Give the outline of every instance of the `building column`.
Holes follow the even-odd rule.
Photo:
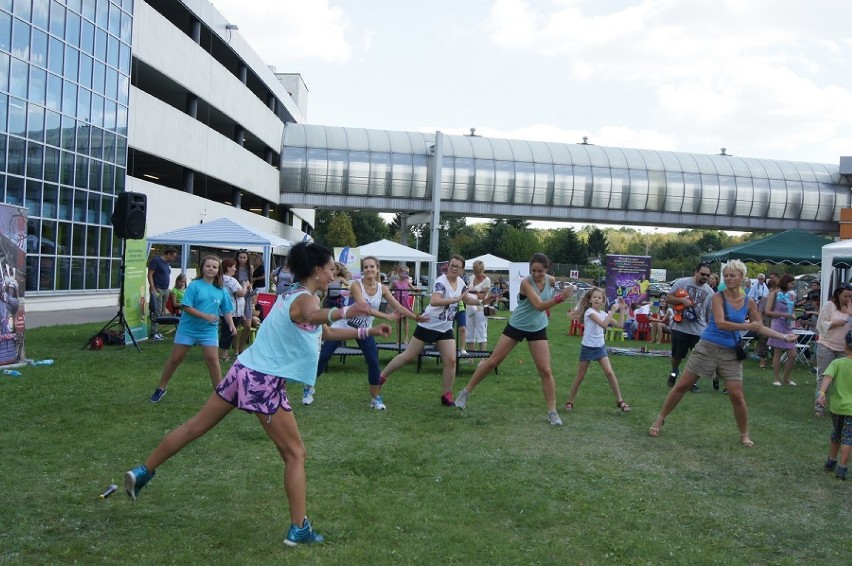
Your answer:
[[[236,187],[232,189],[232,203],[235,208],[241,208],[241,203],[242,193],[240,189]]]
[[[239,79],[243,84],[247,84],[248,70],[245,64],[241,62],[238,67],[238,73],[237,75]]]
[[[193,119],[197,119],[198,103],[198,97],[193,93],[186,93],[186,105],[185,110],[188,115]]]
[[[193,19],[191,23],[190,35],[193,41],[200,45],[201,41],[201,23],[199,20]]]
[[[189,194],[194,194],[194,170],[187,168],[183,168],[183,191]]]
[[[270,216],[271,206],[269,201],[264,201],[263,205],[262,206],[262,212],[263,216],[267,218]]]
[[[237,124],[234,129],[234,141],[241,146],[244,146],[245,130],[241,125]]]

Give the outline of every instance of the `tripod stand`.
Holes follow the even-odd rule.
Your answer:
[[[124,292],[125,282],[125,261],[126,239],[122,238],[120,273],[120,289],[118,311],[114,317],[97,333],[91,337],[83,347],[83,349],[89,348],[96,338],[101,334],[118,325],[130,336],[131,340],[137,351],[142,353],[124,314],[124,302],[125,296]]]

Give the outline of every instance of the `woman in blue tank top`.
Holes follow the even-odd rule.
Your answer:
[[[550,259],[545,254],[535,253],[530,261],[530,275],[521,281],[518,305],[512,314],[490,357],[479,365],[467,385],[460,392],[455,402],[457,407],[464,409],[474,388],[511,353],[515,346],[525,339],[528,341],[530,352],[538,370],[547,407],[547,417],[551,425],[559,425],[563,424],[556,410],[556,397],[555,382],[551,368],[549,346],[547,335],[548,318],[547,311],[574,293],[574,286],[568,286],[558,293],[554,286],[555,278],[546,273],[550,266]]]
[[[756,303],[742,292],[741,285],[747,273],[747,267],[739,260],[732,260],[723,266],[725,290],[714,294],[711,303],[712,310],[708,324],[688,359],[684,372],[669,393],[657,418],[649,430],[649,435],[653,437],[659,436],[666,417],[672,412],[684,395],[702,375],[712,375],[714,371],[717,377],[725,380],[728,393],[743,446],[750,447],[754,444],[750,438],[748,426],[748,413],[743,394],[742,360],[737,359],[736,350],[741,334],[749,331],[789,342],[796,342],[796,334],[784,334],[763,325]]]
[[[155,474],[158,467],[188,444],[208,432],[235,408],[254,413],[285,462],[285,488],[290,508],[290,528],[283,542],[290,546],[322,542],[323,537],[314,532],[306,516],[306,481],[305,466],[306,452],[286,392],[286,385],[291,379],[311,386],[315,382],[320,334],[330,340],[362,339],[368,336],[389,336],[392,328],[386,324],[368,328],[333,328],[329,326],[333,321],[369,315],[371,310],[367,302],[358,302],[348,307],[321,308],[316,292],[326,289],[333,276],[331,251],[317,244],[299,243],[292,248],[288,257],[288,265],[297,282],[289,291],[277,299],[251,346],[241,353],[231,369],[199,412],[184,424],[167,434],[145,461],[125,474],[124,490],[130,498],[135,500],[141,490]]]

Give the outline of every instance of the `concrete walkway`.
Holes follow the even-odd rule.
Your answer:
[[[47,326],[90,323],[99,322],[105,324],[113,318],[117,313],[117,306],[102,307],[67,310],[48,312],[26,312],[26,328],[29,329]]]

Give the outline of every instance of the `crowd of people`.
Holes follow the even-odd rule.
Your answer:
[[[485,308],[502,299],[503,293],[493,287],[481,261],[474,262],[471,279],[464,277],[465,258],[454,254],[447,263],[447,270],[432,283],[422,314],[413,305],[416,289],[406,268],[400,268],[386,286],[382,283],[377,257],[361,258],[361,277],[353,279],[345,264],[335,261],[330,251],[319,244],[300,243],[292,248],[286,262],[270,273],[244,249],[231,258],[203,257],[198,276],[188,284],[182,274],[171,292],[162,277],[163,266],[176,258],[172,247],[149,263],[149,280],[158,311],[168,298],[181,312],[173,344],[151,403],[162,401],[168,383],[192,346],[200,345],[214,391],[196,416],[167,434],[143,462],[125,474],[124,489],[134,500],[164,462],[217,425],[234,407],[255,415],[281,455],[285,466],[285,490],[290,509],[290,526],[283,543],[293,546],[324,541],[307,519],[305,452],[287,392],[288,381],[301,384],[303,405],[313,404],[317,379],[326,371],[329,360],[345,340],[355,340],[366,359],[371,409],[386,410],[382,391],[389,377],[419,356],[432,343],[443,361],[440,404],[466,410],[476,389],[524,339],[541,382],[548,423],[561,426],[547,330],[554,308],[576,293],[574,285],[556,283],[548,257],[538,252],[529,260],[529,275],[519,280],[518,302],[493,349],[489,354]],[[676,280],[653,312],[647,303],[628,307],[622,299],[609,302],[603,288],[589,288],[567,315],[582,321],[583,333],[575,376],[563,409],[574,412],[576,399],[592,362],[597,362],[609,383],[618,410],[626,414],[632,407],[625,401],[605,343],[605,330],[625,324],[621,314],[631,310],[650,322],[649,342],[671,341],[670,390],[647,434],[660,437],[665,421],[689,391],[698,391],[699,377],[712,378],[715,390],[723,380],[743,446],[753,446],[743,388],[744,336],[755,337],[762,368],[771,347],[775,385],[796,385],[790,378],[798,337],[794,329],[806,327],[797,311],[807,313],[819,336],[814,416],[823,417],[829,409],[833,423],[825,469],[845,480],[852,438],[852,284],[841,284],[820,309],[818,287],[798,303],[791,292],[793,277],[760,274],[752,284],[743,263],[735,259],[722,266],[722,281],[713,282],[710,265],[699,262],[693,275]],[[381,369],[375,337],[391,337],[391,324],[373,324],[376,317],[392,322],[416,321],[412,337],[400,325],[405,347]],[[453,394],[458,358],[465,346],[487,354],[455,399]],[[255,298],[268,279],[275,282],[277,297],[249,346],[246,335],[260,318]],[[235,344],[235,360],[222,379],[221,363],[230,362],[231,344]],[[457,326],[459,314],[466,311],[467,325]],[[458,343],[454,331],[468,329]],[[786,353],[783,375],[780,362]]]

